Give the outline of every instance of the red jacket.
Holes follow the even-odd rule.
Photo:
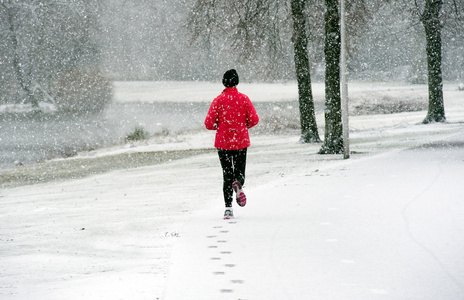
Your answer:
[[[245,94],[239,93],[235,86],[230,88],[225,88],[223,92],[213,100],[205,120],[205,125],[208,130],[216,130],[215,147],[220,149],[231,150],[236,150],[246,148],[250,146],[250,142],[248,129],[258,124],[259,118],[254,107],[249,98]]]

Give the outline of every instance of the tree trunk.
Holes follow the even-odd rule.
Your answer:
[[[423,122],[424,123],[439,122],[446,122],[444,107],[442,74],[441,31],[442,27],[440,23],[439,17],[443,2],[442,0],[426,0],[424,11],[421,17],[421,20],[424,26],[426,37],[426,52],[427,56],[428,78],[429,105],[427,115]]]
[[[15,73],[16,77],[21,88],[26,94],[26,100],[23,102],[31,103],[33,107],[37,108],[38,104],[35,98],[29,81],[26,80],[23,67],[22,66],[19,55],[18,42],[14,20],[13,11],[9,6],[8,8],[4,3],[3,6],[7,13],[8,17],[8,23],[12,41],[14,54],[13,59],[13,66]]]
[[[324,143],[319,152],[321,154],[338,154],[343,153],[343,136],[341,112],[340,83],[340,54],[341,50],[340,29],[338,7],[338,0],[325,0],[327,10],[325,16],[325,46],[324,51],[326,64],[325,79],[325,130]]]
[[[300,142],[305,143],[320,142],[315,115],[313,95],[312,94],[310,71],[308,52],[307,48],[308,42],[306,31],[306,20],[304,11],[306,0],[291,0],[291,11],[293,23],[293,33],[294,59],[298,86],[299,100],[299,104],[301,128],[301,135]]]

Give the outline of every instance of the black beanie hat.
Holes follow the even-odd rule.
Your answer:
[[[224,73],[222,82],[225,87],[234,87],[238,85],[239,83],[239,77],[237,71],[234,69],[230,69]]]

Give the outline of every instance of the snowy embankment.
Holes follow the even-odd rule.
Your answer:
[[[464,173],[464,95],[453,87],[445,90],[445,104],[449,124],[418,125],[425,116],[425,111],[387,115],[355,116],[351,117],[352,159],[344,160],[339,156],[322,156],[316,154],[321,145],[299,145],[296,133],[252,135],[252,146],[249,151],[246,189],[249,201],[245,208],[235,207],[236,220],[222,221],[221,171],[215,151],[178,159],[169,159],[159,164],[115,171],[74,180],[64,180],[0,190],[0,298],[13,299],[421,299],[462,299],[464,295],[464,218],[464,187],[461,183]],[[148,143],[130,148],[121,147],[84,153],[71,160],[78,162],[82,158],[99,161],[102,157],[128,153],[211,148],[214,132],[178,136],[175,143],[155,144]],[[351,93],[382,93],[381,89],[354,88]],[[384,94],[401,93],[399,89],[386,86]]]

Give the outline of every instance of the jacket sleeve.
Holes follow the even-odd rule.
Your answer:
[[[259,123],[259,118],[257,113],[252,103],[248,98],[247,100],[248,104],[247,111],[247,127],[248,129],[253,127]]]
[[[214,99],[210,107],[204,122],[206,129],[211,130],[217,130],[218,126],[218,120],[219,122],[218,116],[218,112],[217,99],[218,98]]]

